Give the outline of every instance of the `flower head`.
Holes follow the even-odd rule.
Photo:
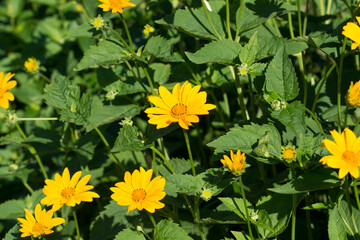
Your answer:
[[[9,81],[15,74],[7,73],[4,77],[4,73],[2,72],[0,72],[0,107],[7,109],[9,108],[9,101],[13,101],[14,99],[14,95],[7,91],[13,88],[17,85],[17,82],[15,80]]]
[[[239,149],[235,155],[231,149],[230,152],[230,159],[227,155],[223,155],[223,159],[221,159],[221,162],[235,175],[240,175],[244,172],[246,164],[246,160],[245,153],[241,153],[241,152]]]
[[[131,0],[98,0],[103,3],[97,6],[103,9],[103,11],[107,11],[112,10],[112,13],[117,13],[115,12],[123,13],[123,8],[128,7],[132,7],[136,6],[135,4],[128,2]]]
[[[28,73],[29,72],[37,72],[39,67],[39,65],[36,59],[37,58],[31,57],[29,58],[25,61],[24,66]]]
[[[352,51],[353,50],[357,48],[359,46],[360,42],[360,27],[356,24],[352,22],[348,22],[343,28],[342,34],[352,40],[353,42],[351,46]],[[356,17],[358,23],[360,24],[360,17]]]
[[[119,205],[124,206],[128,206],[127,214],[128,212],[136,209],[140,210],[144,209],[151,213],[154,213],[155,209],[162,209],[165,205],[159,201],[164,198],[166,194],[164,191],[165,183],[165,179],[160,176],[157,177],[152,180],[151,179],[153,173],[152,169],[146,171],[140,166],[140,171],[136,170],[131,174],[127,171],[124,177],[124,182],[119,182],[114,185],[116,186],[109,189],[114,192],[111,196],[112,199],[116,201]]]
[[[55,180],[46,179],[45,181],[46,185],[43,189],[43,193],[47,196],[41,200],[41,203],[48,206],[53,205],[51,210],[56,211],[61,208],[64,204],[73,207],[83,201],[92,202],[94,197],[95,198],[101,197],[96,193],[88,190],[94,189],[93,186],[87,184],[91,177],[91,175],[86,175],[79,181],[82,171],[76,172],[70,179],[70,174],[68,168],[65,168],[61,177],[60,174],[56,173]]]
[[[285,147],[281,147],[282,151],[282,158],[288,163],[290,163],[296,160],[296,152],[295,147],[290,144],[289,145]]]
[[[148,38],[152,32],[156,31],[155,30],[153,27],[148,24],[147,23],[144,27],[143,32],[146,38]]]
[[[65,219],[61,218],[52,218],[53,216],[53,212],[52,210],[46,211],[44,208],[42,211],[40,204],[37,204],[35,208],[35,217],[28,211],[30,210],[25,209],[25,218],[27,219],[21,218],[17,218],[20,223],[20,227],[19,231],[22,232],[21,237],[25,237],[30,236],[35,237],[35,238],[43,235],[47,235],[52,233],[53,232],[52,228],[61,224],[65,222]]]
[[[76,11],[81,12],[82,12],[83,9],[81,4],[76,4]]]
[[[248,64],[244,63],[242,64],[238,67],[239,73],[241,76],[246,76],[248,74],[249,68]]]
[[[95,18],[91,19],[91,21],[90,21],[92,25],[97,29],[95,30],[98,30],[105,26],[105,22],[103,18],[102,18],[100,14]]]
[[[352,81],[351,84],[347,92],[346,99],[348,105],[352,107],[355,106],[356,106],[360,107],[360,81],[358,81],[354,85]]]
[[[180,89],[180,83],[177,83],[174,87],[171,94],[165,87],[161,86],[159,88],[160,97],[154,96],[149,96],[149,101],[157,107],[151,107],[145,110],[148,115],[150,124],[157,125],[157,129],[164,128],[177,121],[183,129],[188,129],[194,123],[200,122],[197,115],[206,115],[210,113],[207,111],[214,109],[216,106],[212,104],[205,104],[207,96],[206,91],[199,92],[201,85],[198,85],[192,88],[190,83],[186,81]]]
[[[355,178],[359,178],[359,172],[358,168],[360,165],[360,138],[357,138],[354,132],[347,128],[340,134],[336,130],[330,131],[330,132],[335,141],[335,142],[328,139],[323,139],[322,143],[332,155],[325,156],[320,159],[320,162],[327,165],[332,168],[339,169],[339,178],[341,179],[349,173]]]
[[[210,189],[206,188],[204,188],[201,193],[200,197],[206,201],[209,201],[211,199],[212,195],[212,191]]]

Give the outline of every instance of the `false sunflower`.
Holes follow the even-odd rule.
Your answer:
[[[353,50],[357,48],[359,46],[360,42],[360,27],[356,24],[352,22],[348,22],[343,28],[342,34],[352,40],[353,42],[351,46],[352,51]],[[360,24],[360,17],[356,17],[358,23]]]
[[[69,206],[73,207],[77,204],[79,204],[83,201],[88,202],[92,202],[94,198],[99,198],[100,196],[96,193],[88,190],[95,188],[91,185],[87,185],[92,175],[86,175],[79,181],[82,174],[82,170],[77,172],[70,178],[70,174],[68,168],[65,168],[61,176],[57,172],[55,176],[55,180],[46,179],[45,181],[46,185],[43,189],[43,193],[47,196],[41,200],[41,203],[48,206],[53,205],[52,208],[53,211],[57,211],[59,209],[65,204]]]
[[[113,14],[114,13],[119,12],[119,13],[123,13],[123,8],[128,7],[132,7],[137,6],[129,1],[131,0],[98,0],[103,3],[97,6],[103,9],[103,11],[107,11],[111,10]]]
[[[230,152],[230,159],[227,155],[223,155],[223,159],[221,159],[221,161],[225,167],[226,166],[234,175],[240,175],[244,172],[246,165],[246,160],[245,153],[241,153],[241,152],[239,149],[235,155],[231,149]]]
[[[25,62],[24,65],[24,66],[28,73],[29,72],[37,72],[39,67],[39,65],[37,59],[33,57],[28,58]]]
[[[9,108],[9,101],[13,101],[15,99],[13,94],[7,91],[13,88],[17,85],[17,82],[14,80],[10,81],[10,79],[16,74],[7,73],[4,77],[4,73],[2,72],[0,72],[0,107],[7,109]]]
[[[360,107],[360,81],[358,81],[354,85],[352,81],[351,84],[347,92],[346,98],[347,104],[351,107],[355,106]]]
[[[347,128],[340,134],[336,130],[330,131],[330,132],[335,141],[335,142],[325,138],[322,142],[326,148],[332,155],[325,156],[320,159],[321,164],[326,164],[330,167],[335,169],[339,169],[339,178],[341,179],[349,173],[355,178],[359,178],[359,171],[358,167],[360,166],[360,138],[357,138],[354,132]]]
[[[19,231],[22,232],[21,237],[26,237],[31,236],[36,238],[37,237],[50,234],[53,232],[52,228],[61,224],[65,222],[65,219],[61,218],[52,218],[53,216],[53,212],[52,210],[46,211],[44,208],[42,211],[40,204],[37,204],[35,208],[35,217],[28,211],[30,210],[25,209],[25,219],[23,218],[17,218],[20,223],[20,227]]]
[[[207,93],[203,91],[199,92],[201,85],[198,85],[192,88],[190,83],[186,81],[180,88],[180,83],[177,83],[174,87],[171,94],[166,88],[162,86],[159,87],[159,91],[160,97],[154,96],[149,96],[149,101],[157,107],[151,107],[146,109],[145,112],[150,119],[147,121],[151,124],[157,125],[156,129],[164,128],[177,121],[182,129],[188,129],[194,123],[199,122],[199,117],[196,115],[206,115],[210,113],[207,111],[214,109],[216,106],[212,104],[206,104]]]
[[[165,183],[165,179],[160,176],[157,177],[152,180],[151,179],[153,173],[152,169],[146,171],[140,166],[140,171],[136,170],[131,174],[127,171],[124,177],[124,182],[119,182],[114,185],[116,186],[109,189],[114,192],[110,197],[117,202],[121,206],[128,206],[127,214],[128,213],[136,208],[140,210],[144,209],[151,213],[155,213],[155,209],[162,209],[165,205],[159,201],[164,198],[166,194],[164,191]]]

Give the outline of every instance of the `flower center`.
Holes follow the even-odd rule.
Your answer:
[[[146,192],[142,189],[136,189],[138,190],[134,190],[132,194],[132,199],[134,202],[138,202],[144,200],[146,196]]]
[[[355,165],[357,163],[357,159],[355,153],[351,151],[346,150],[343,154],[342,156],[345,161],[350,164]]]
[[[44,232],[46,228],[45,227],[42,223],[36,222],[34,225],[32,230],[37,234],[42,235]]]
[[[286,159],[293,159],[295,156],[295,152],[294,150],[290,148],[291,149],[286,149],[283,153],[283,158]]]
[[[68,187],[64,189],[61,191],[61,194],[63,198],[69,199],[73,196],[75,192],[74,188]]]
[[[187,106],[181,103],[180,103],[176,104],[176,105],[172,107],[171,112],[172,117],[176,118],[180,118],[179,117],[186,114],[187,112]]]
[[[206,189],[206,190],[203,191],[203,196],[206,198],[210,198],[211,196],[211,192],[210,191]]]

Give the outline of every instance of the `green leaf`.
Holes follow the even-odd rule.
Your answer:
[[[145,142],[145,144],[149,144],[155,141],[160,138],[165,136],[170,133],[179,128],[179,125],[177,124],[172,124],[169,126],[165,128],[160,129],[156,129],[156,126],[154,125],[149,124],[147,128],[147,138]]]
[[[249,235],[245,233],[241,232],[233,231],[230,232],[235,236],[236,240],[249,240],[251,239]]]
[[[156,231],[154,234],[154,240],[161,240],[159,239],[166,240],[192,240],[192,238],[187,234],[183,228],[182,228],[177,224],[169,220],[163,219],[157,225],[159,231],[161,236],[161,238],[159,238],[159,236]]]
[[[287,101],[293,100],[297,97],[299,90],[298,86],[298,82],[294,67],[293,66],[291,61],[287,55],[286,50],[283,48],[278,51],[273,59],[269,64],[265,75],[266,79],[265,83],[267,91],[275,91],[283,99]]]
[[[57,0],[29,0],[29,2],[33,3],[46,5],[54,7],[56,7],[58,3]]]
[[[349,205],[345,200],[341,200],[340,204],[336,205],[336,207],[343,223],[345,227],[346,232],[353,236],[358,233],[358,228],[360,225],[360,213],[358,209],[351,205],[350,204],[351,210],[349,210]]]
[[[317,210],[324,209],[328,209],[329,207],[323,203],[316,203],[309,205],[302,208],[302,209],[307,210]]]
[[[131,54],[125,49],[121,43],[115,40],[111,39],[100,40],[97,46],[92,46],[87,50],[85,52],[83,57],[80,62],[74,70],[77,71],[83,70],[89,68],[97,68],[98,66],[110,64],[114,64],[131,59]]]
[[[332,209],[334,210],[330,210],[329,216],[328,227],[328,232],[329,240],[347,240],[347,238],[346,227],[345,227],[338,210],[337,208]]]
[[[321,190],[333,188],[339,186],[341,183],[336,172],[333,169],[321,167],[306,172],[298,177],[298,178],[287,183],[273,188],[269,188],[268,190],[278,193],[283,194],[288,194],[305,193],[307,192]]]
[[[161,85],[165,84],[168,80],[170,76],[171,72],[171,65],[169,64],[156,63],[152,63],[150,66],[151,69],[154,70],[153,78],[154,82],[159,83],[157,84]]]
[[[173,42],[164,38],[160,36],[154,36],[156,37],[151,37],[146,44],[143,52],[142,57],[145,57],[149,55],[153,56],[157,58],[166,62],[185,62],[182,58],[178,53],[174,53],[172,52],[172,48]]]
[[[49,17],[41,20],[37,26],[36,29],[42,34],[49,37],[55,42],[62,44],[65,42],[65,39],[61,30],[61,22],[58,18],[54,16],[55,17]]]
[[[248,71],[249,74],[255,76],[262,76],[263,74],[264,69],[266,68],[267,64],[263,63],[255,63],[251,65],[250,64]]]
[[[120,130],[116,139],[114,146],[111,151],[113,152],[132,151],[139,151],[148,148],[148,146],[144,146],[144,142],[143,141],[139,139],[140,134],[136,126],[131,126],[127,124],[124,124],[122,128]]]
[[[225,204],[226,206],[227,207],[243,219],[243,220],[247,221],[244,200],[241,198],[220,197],[219,200]],[[246,203],[249,213],[249,214],[254,211],[254,209],[250,202],[249,203],[246,199]]]
[[[241,63],[244,63],[250,65],[254,62],[255,58],[257,45],[258,45],[257,40],[257,32],[255,32],[246,45],[242,48],[239,56]]]
[[[23,210],[27,207],[26,206],[23,200],[9,200],[5,202],[0,204],[0,210],[1,214],[0,215],[0,219],[15,219],[19,217],[24,217],[25,215],[25,211]]]
[[[67,34],[66,39],[76,38],[85,37],[91,38],[97,31],[96,30],[93,26],[88,23],[85,23],[69,31],[68,36]]]
[[[117,234],[114,240],[122,240],[126,239],[133,240],[145,240],[145,238],[141,232],[135,231],[129,229],[125,229]]]
[[[183,193],[190,195],[194,195],[198,194],[201,190],[203,185],[203,182],[201,178],[192,176],[193,175],[175,173],[171,175],[165,176],[166,182],[166,188],[174,192]]]
[[[205,14],[204,9],[201,8],[197,9],[189,8],[185,7],[185,9],[180,9],[175,12],[175,14],[169,15],[162,19],[155,21],[157,24],[161,24],[178,30],[186,33],[192,36],[204,39],[213,40],[218,40],[218,39]],[[209,12],[210,19],[211,19],[214,25],[216,30],[223,39],[225,35],[223,28],[221,18],[217,13],[213,12]]]
[[[285,126],[292,131],[295,135],[299,137],[301,134],[305,134],[306,130],[305,118],[304,113],[304,107],[302,103],[298,101],[296,101],[286,106],[286,108],[274,111],[271,114],[272,117],[278,120]]]
[[[190,172],[191,168],[191,165],[190,160],[188,160],[177,158],[172,158],[171,160],[170,158],[170,163],[175,172],[181,174],[188,172]],[[158,168],[161,176],[165,177],[170,175],[173,173],[167,167],[165,163],[161,160],[162,161]]]
[[[9,233],[8,231],[3,239],[4,240],[17,240],[22,239],[21,236],[21,232],[18,230],[20,229],[19,224],[15,224],[9,231]]]
[[[233,64],[234,60],[238,55],[242,47],[240,43],[233,41],[229,39],[214,41],[208,44],[207,44],[195,53],[185,52],[185,53],[189,60],[197,64],[210,63]]]

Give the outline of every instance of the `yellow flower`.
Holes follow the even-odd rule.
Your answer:
[[[155,29],[153,27],[147,24],[144,26],[144,28],[143,32],[146,38],[148,38],[153,31],[154,33]]]
[[[282,151],[282,157],[287,163],[291,163],[291,162],[295,161],[296,157],[296,151],[294,146],[290,145],[289,145],[285,147],[281,147]]]
[[[35,72],[37,71],[39,66],[37,61],[36,58],[32,57],[30,58],[29,58],[25,61],[24,65],[25,69],[29,72]]]
[[[320,162],[327,165],[332,168],[339,169],[339,178],[341,179],[349,173],[355,178],[359,178],[359,172],[358,168],[360,165],[360,138],[357,138],[354,132],[347,128],[340,134],[336,130],[330,131],[330,132],[335,141],[335,142],[328,139],[323,139],[322,143],[332,155],[325,156],[320,159]]]
[[[209,201],[210,200],[212,196],[212,192],[211,189],[205,188],[204,188],[201,193],[200,197],[206,201]]]
[[[82,5],[78,4],[76,5],[76,9],[79,13],[80,12],[83,10]]]
[[[121,206],[128,206],[127,214],[128,212],[136,209],[140,210],[144,209],[151,213],[155,213],[155,209],[162,209],[165,205],[159,201],[164,198],[166,194],[164,191],[165,183],[165,179],[160,176],[157,177],[152,180],[151,179],[153,173],[152,169],[146,171],[140,166],[140,171],[136,170],[131,174],[127,171],[124,177],[124,182],[119,182],[114,185],[116,186],[109,189],[114,192],[110,197],[117,202]]]
[[[0,107],[7,109],[9,108],[9,101],[13,101],[14,99],[14,95],[7,91],[13,88],[17,85],[17,82],[15,80],[9,81],[15,74],[7,73],[4,77],[4,73],[2,72],[0,72]]]
[[[246,163],[246,160],[245,153],[240,154],[242,153],[241,152],[239,149],[235,155],[231,149],[230,151],[230,159],[227,155],[223,155],[223,158],[225,159],[221,159],[221,161],[232,173],[236,175],[240,175],[244,172]]]
[[[356,105],[356,106],[360,107],[360,81],[358,81],[354,85],[352,81],[351,84],[347,92],[346,99],[348,105],[352,107]]]
[[[98,17],[94,18],[91,20],[91,24],[97,29],[95,30],[98,30],[103,27],[105,26],[105,22],[103,18],[102,18],[100,14],[99,13]]]
[[[35,218],[26,208],[25,211],[25,218],[27,219],[21,218],[17,218],[20,223],[20,227],[19,231],[22,232],[21,237],[26,237],[31,236],[36,238],[42,235],[47,235],[52,233],[53,232],[52,228],[61,224],[65,222],[66,221],[62,218],[52,218],[53,216],[53,211],[49,209],[48,213],[45,209],[43,210],[42,211],[40,204],[37,204],[35,208]]]
[[[53,205],[52,208],[53,211],[57,211],[59,209],[65,204],[69,206],[73,207],[83,201],[92,202],[94,197],[95,198],[101,197],[96,193],[88,190],[94,189],[93,186],[87,184],[91,177],[91,175],[85,175],[79,182],[82,172],[83,171],[79,171],[74,174],[70,180],[69,168],[65,168],[62,175],[56,173],[55,180],[46,179],[45,181],[46,185],[43,189],[43,193],[47,196],[41,200],[41,203],[48,206]]]
[[[103,9],[103,11],[107,11],[112,10],[112,13],[117,13],[115,12],[123,13],[123,8],[128,7],[132,7],[137,6],[134,4],[129,2],[129,0],[98,0],[104,4],[102,4],[98,5],[98,7]]]
[[[353,50],[357,48],[359,46],[360,42],[360,27],[356,24],[352,22],[348,22],[343,28],[342,34],[352,40],[353,42],[351,46],[352,51]],[[357,20],[360,25],[360,17],[356,17]]]
[[[148,115],[150,124],[157,125],[157,129],[164,128],[177,121],[183,129],[188,129],[194,123],[200,122],[197,115],[206,115],[210,113],[207,111],[214,109],[216,106],[212,104],[205,104],[207,96],[206,91],[199,92],[201,85],[198,85],[192,88],[190,83],[186,81],[180,89],[180,83],[177,83],[174,87],[171,94],[165,87],[161,86],[159,88],[160,97],[154,96],[149,96],[149,101],[158,107],[152,107],[145,110]]]

